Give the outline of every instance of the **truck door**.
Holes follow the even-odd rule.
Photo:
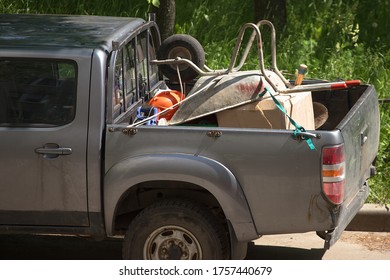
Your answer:
[[[87,113],[89,94],[79,94],[81,89],[85,92],[89,93],[89,85],[81,85],[82,81],[88,81],[89,69],[79,69],[76,61],[53,59],[42,59],[0,58],[0,205],[0,225],[43,226],[47,225],[74,226],[88,226],[86,173]]]

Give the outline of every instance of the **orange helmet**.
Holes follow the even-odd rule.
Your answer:
[[[149,105],[150,105],[157,108],[161,111],[162,111],[171,107],[178,103],[185,98],[184,94],[178,91],[174,90],[166,90],[168,91],[163,91],[158,93],[149,101]],[[175,107],[160,115],[160,118],[165,118],[168,120],[170,120],[178,108],[179,107]]]

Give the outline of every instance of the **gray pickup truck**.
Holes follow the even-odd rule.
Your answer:
[[[272,83],[272,75],[264,75],[264,68],[256,74],[231,67],[222,71],[205,70],[207,75],[178,54],[189,54],[183,43],[167,57],[156,60],[161,43],[156,22],[133,18],[42,15],[0,15],[0,234],[65,234],[97,239],[123,238],[123,257],[133,259],[243,259],[246,255],[247,244],[263,235],[291,233],[317,232],[327,249],[335,242],[366,200],[370,189],[366,181],[374,172],[373,164],[378,150],[380,122],[377,95],[373,85],[347,84],[304,81],[302,85],[286,84],[284,92],[310,91],[308,97],[326,107],[328,116],[326,122],[318,128],[304,130],[226,126],[217,124],[215,113],[186,121],[185,115],[191,113],[190,103],[197,109],[201,100],[189,97],[193,91],[207,93],[210,89],[210,80],[227,78],[230,86],[239,75],[248,75],[278,95],[279,86]],[[181,105],[172,118],[181,119],[176,124],[155,125],[152,118],[145,118],[148,103],[162,91],[175,88],[189,95],[176,104]],[[158,70],[165,65],[180,72],[188,66],[201,75],[194,81],[169,81]],[[247,94],[252,88],[241,84],[237,88]],[[255,88],[256,98],[262,98]],[[182,110],[181,118],[175,116]]]

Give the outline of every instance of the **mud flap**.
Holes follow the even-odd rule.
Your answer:
[[[340,211],[339,222],[336,228],[332,231],[326,233],[325,236],[324,249],[328,250],[340,238],[342,233],[362,207],[368,196],[369,192],[369,187],[367,181],[365,183],[350,204],[343,206]]]
[[[228,221],[228,225],[230,240],[230,259],[235,260],[243,260],[246,256],[247,254],[248,242],[239,242],[237,238],[234,230],[232,226],[230,221]]]

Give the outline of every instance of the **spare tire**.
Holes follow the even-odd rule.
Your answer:
[[[165,40],[163,42],[159,48],[157,54],[158,60],[173,59],[178,57],[190,60],[201,69],[203,68],[205,61],[205,53],[203,48],[201,44],[193,37],[189,35],[183,34],[176,34],[169,37]],[[169,80],[177,82],[179,79],[177,72],[177,65],[179,68],[180,74],[182,82],[187,82],[197,77],[198,73],[192,68],[188,64],[184,64],[172,65],[164,64],[160,65],[160,69],[163,75],[165,75]]]

